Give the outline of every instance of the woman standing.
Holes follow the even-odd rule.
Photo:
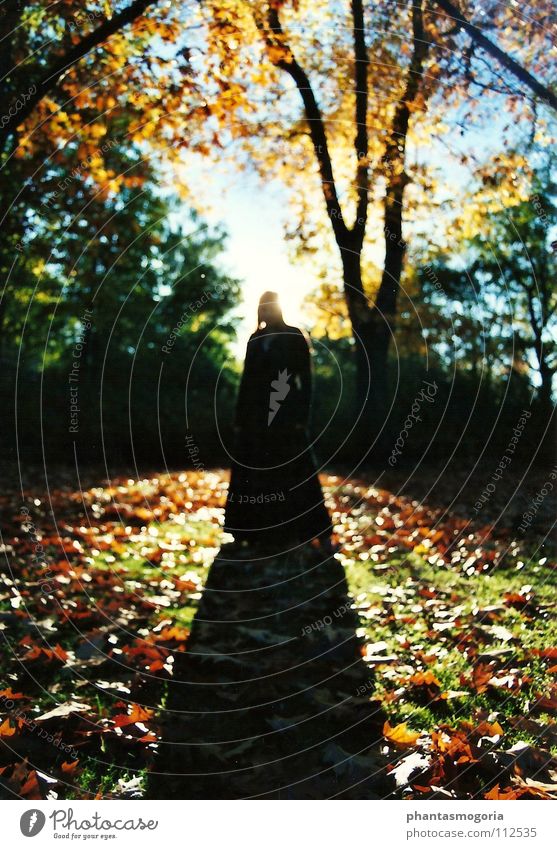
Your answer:
[[[278,549],[317,538],[327,546],[333,528],[325,506],[307,433],[311,396],[311,375],[309,346],[301,329],[285,324],[276,292],[265,292],[259,301],[257,329],[249,339],[237,403],[235,425],[235,448],[225,513],[225,530],[232,534],[237,542],[249,541],[272,546]]]

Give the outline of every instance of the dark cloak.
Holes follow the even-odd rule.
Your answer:
[[[283,324],[256,330],[249,339],[236,408],[234,453],[225,516],[225,528],[236,540],[271,541],[280,547],[287,542],[306,541],[318,536],[330,536],[332,529],[329,515],[325,507],[314,456],[309,442],[308,423],[311,400],[311,372],[309,347],[303,332],[294,326]]]

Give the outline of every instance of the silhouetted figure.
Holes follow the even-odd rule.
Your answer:
[[[232,534],[237,542],[248,541],[266,544],[271,542],[278,551],[295,542],[305,542],[317,537],[327,545],[332,530],[330,518],[325,507],[307,432],[311,398],[311,375],[309,347],[302,330],[284,323],[276,292],[266,292],[261,297],[258,310],[258,327],[249,339],[236,409],[235,430],[236,438],[225,517],[225,529]]]
[[[260,300],[257,331],[250,337],[237,405],[235,452],[224,525],[237,541],[264,543],[258,546],[223,547],[210,568],[185,651],[176,652],[173,676],[169,683],[156,772],[150,771],[149,798],[271,798],[275,799],[384,798],[390,790],[386,768],[391,759],[379,754],[386,717],[380,699],[371,699],[374,675],[363,659],[363,642],[358,632],[360,622],[342,566],[330,547],[331,523],[324,502],[306,431],[310,405],[311,383],[309,347],[301,330],[284,323],[275,293],[265,293]],[[294,544],[321,537],[322,547]]]

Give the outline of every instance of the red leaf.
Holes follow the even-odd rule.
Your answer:
[[[153,715],[153,711],[136,704],[132,704],[132,708],[130,714],[118,714],[113,719],[116,727],[122,727],[139,722],[144,722],[149,720]]]

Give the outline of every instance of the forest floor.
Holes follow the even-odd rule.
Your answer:
[[[3,589],[1,593],[0,782],[4,798],[459,798],[557,798],[557,645],[555,536],[551,536],[552,497],[535,501],[549,471],[509,497],[498,488],[475,515],[465,489],[422,478],[419,490],[394,475],[379,482],[322,475],[328,507],[333,516],[338,552],[324,559],[311,544],[277,556],[236,551],[221,530],[227,473],[218,471],[178,472],[105,480],[88,475],[78,488],[62,473],[47,490],[31,480],[3,495]],[[517,521],[536,502],[536,510],[525,532],[516,533]]]

